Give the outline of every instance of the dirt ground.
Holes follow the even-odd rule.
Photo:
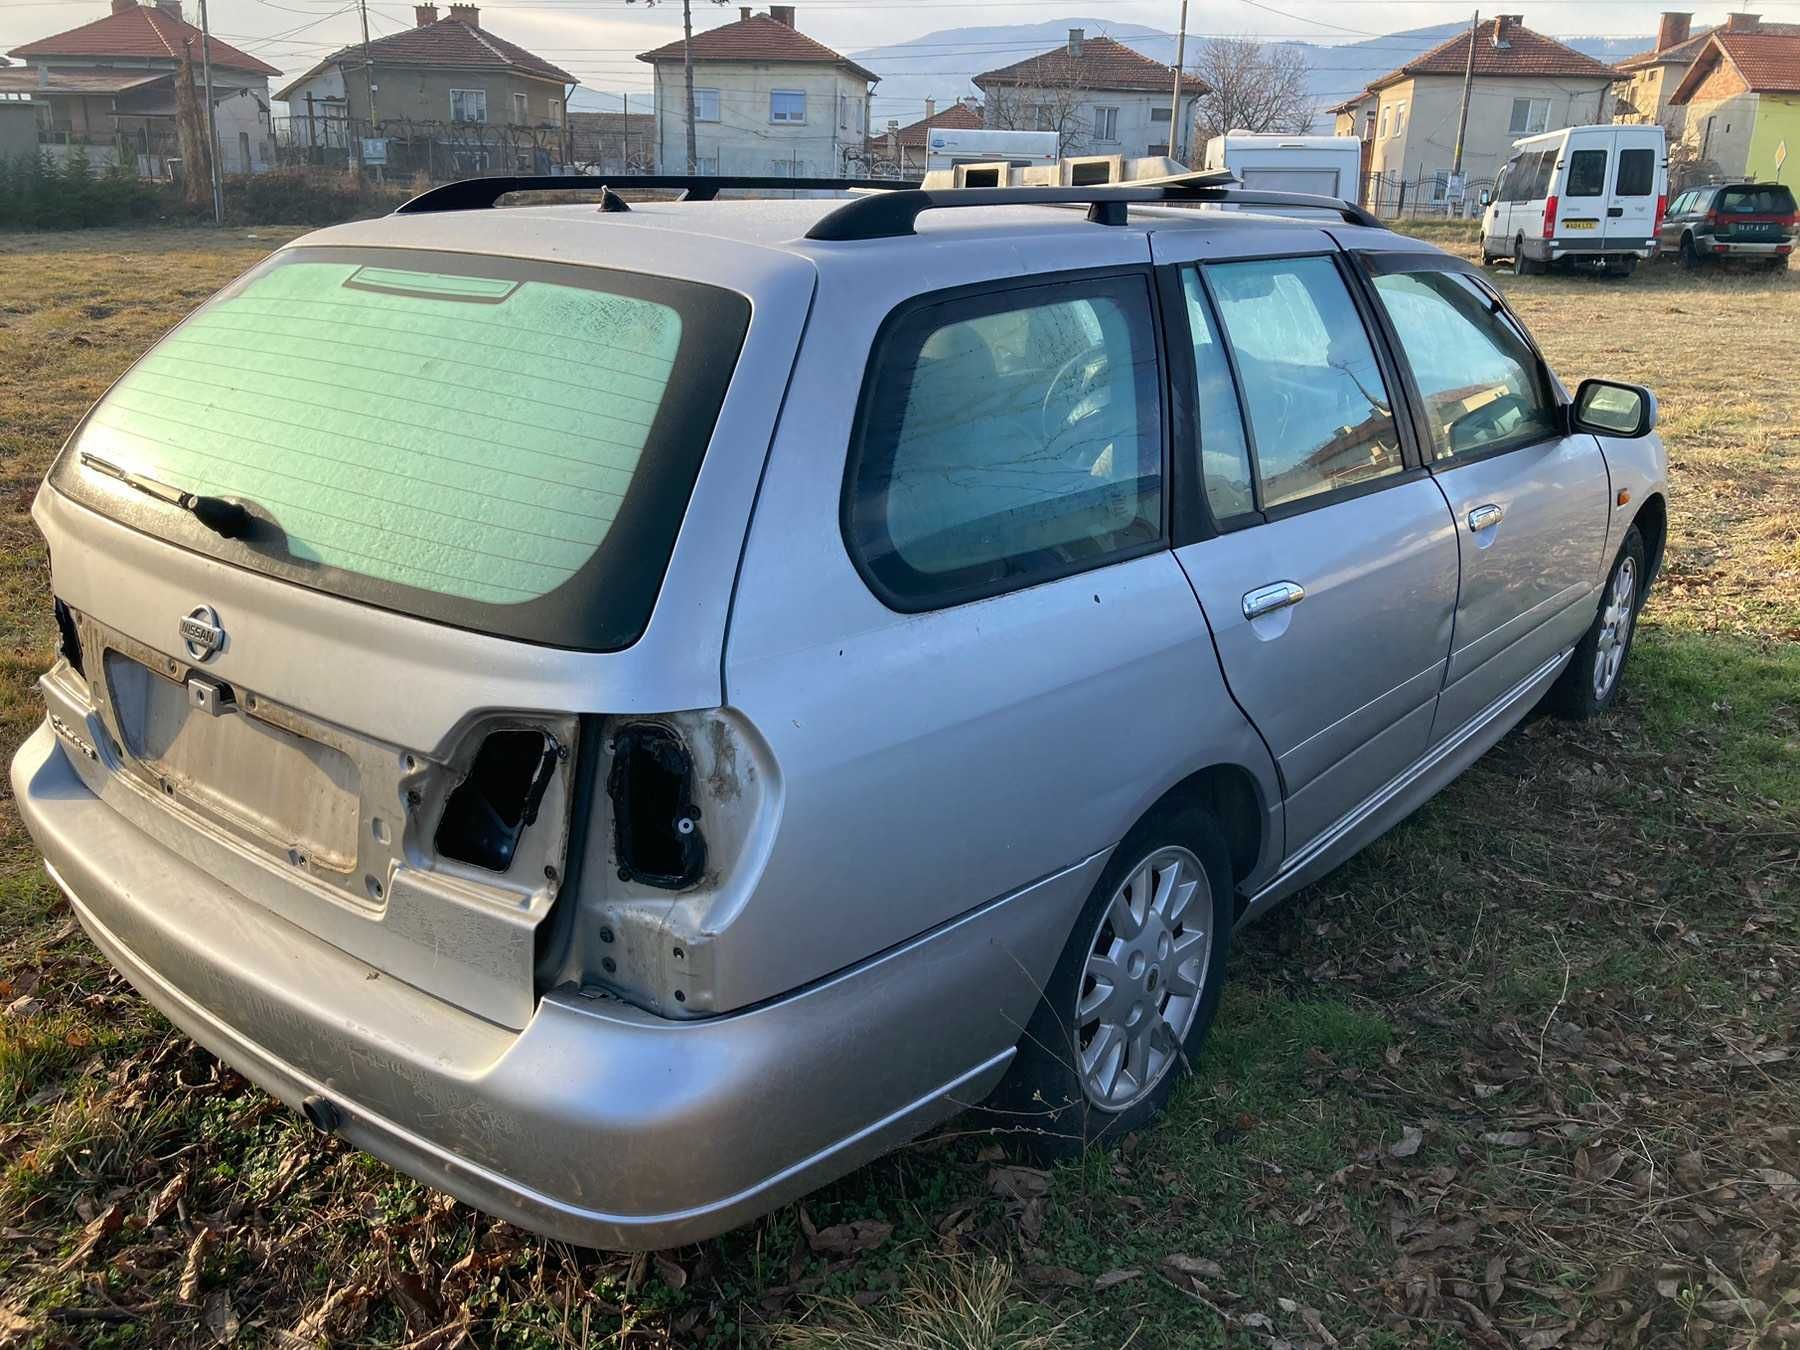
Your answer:
[[[488,1219],[323,1136],[174,1032],[101,961],[46,881],[9,800],[0,805],[0,1345],[489,1345],[1317,1346],[1800,1345],[1800,400],[1800,276],[1679,273],[1659,266],[1628,280],[1500,279],[1568,384],[1599,374],[1653,386],[1673,464],[1669,554],[1616,712],[1582,729],[1534,716],[1422,812],[1239,941],[1227,1001],[1206,1053],[1160,1126],[1051,1173],[1030,1169],[958,1123],[748,1228],[703,1245],[637,1259],[573,1250]],[[0,589],[7,630],[0,684],[0,747],[10,752],[43,714],[32,682],[53,657],[46,556],[26,514],[40,476],[80,412],[160,331],[295,230],[0,236]]]

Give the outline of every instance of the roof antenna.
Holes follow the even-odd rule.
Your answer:
[[[600,190],[598,211],[608,213],[629,212],[631,208],[626,200],[607,185],[602,185]]]

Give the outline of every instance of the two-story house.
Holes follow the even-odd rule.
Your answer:
[[[1614,120],[1623,123],[1660,123],[1668,129],[1672,141],[1680,137],[1685,126],[1686,105],[1672,105],[1670,99],[1716,29],[1709,27],[1694,31],[1690,12],[1665,11],[1661,14],[1656,43],[1654,48],[1622,59],[1615,64],[1622,76],[1615,88]],[[1800,36],[1800,24],[1763,22],[1760,16],[1740,13],[1729,15],[1722,29],[1729,32],[1753,30],[1777,35]]]
[[[197,91],[201,87],[203,38],[199,29],[184,19],[180,0],[141,4],[136,0],[112,0],[109,13],[100,19],[10,50],[25,64],[0,71],[0,94],[10,102],[29,101],[34,107],[38,147],[57,158],[82,153],[96,169],[120,162],[146,176],[163,176],[168,162],[179,155],[176,121],[176,80],[184,59],[190,59]],[[279,70],[215,37],[205,47],[210,60],[221,170],[236,174],[262,171],[272,163],[268,79]]]
[[[1380,209],[1395,209],[1400,184],[1406,185],[1407,201],[1443,201],[1455,156],[1463,88],[1473,46],[1473,74],[1461,169],[1470,189],[1494,179],[1516,139],[1568,126],[1609,122],[1615,69],[1525,26],[1521,15],[1505,14],[1482,20],[1478,30],[1465,30],[1371,83],[1366,93],[1334,109],[1338,134],[1356,134],[1371,141],[1366,163],[1376,186],[1369,201]]]
[[[741,6],[739,20],[694,35],[691,46],[695,140],[695,172],[708,174],[819,177],[838,176],[859,163],[866,152],[869,103],[878,75],[798,30],[794,5],[775,5],[761,15]],[[679,40],[638,56],[653,67],[658,162],[665,173],[681,173],[688,167],[686,70],[688,45]]]
[[[1795,165],[1800,162],[1800,34],[1762,30],[1753,16],[1733,15],[1723,28],[1713,30],[1669,100],[1672,106],[1686,109],[1684,140],[1696,161],[1723,176],[1795,182]]]
[[[414,5],[415,26],[374,40],[365,48],[358,42],[332,53],[277,93],[288,106],[288,135],[294,145],[341,151],[373,138],[397,153],[404,147],[408,163],[394,167],[426,170],[434,174],[541,170],[568,160],[566,108],[576,77],[484,27],[474,3],[452,3],[441,19],[433,2]]]
[[[1071,28],[1065,45],[1014,64],[975,75],[973,82],[983,93],[986,126],[1005,129],[1057,131],[1061,155],[1115,155],[1131,157],[1172,155],[1171,145],[1192,153],[1192,146],[1176,144],[1190,139],[1196,103],[1210,88],[1190,74],[1181,81],[1183,138],[1171,134],[1176,71],[1107,36],[1088,37],[1083,29]]]

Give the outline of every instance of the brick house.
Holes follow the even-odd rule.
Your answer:
[[[1685,126],[1686,105],[1671,105],[1671,97],[1716,30],[1713,26],[1692,31],[1690,12],[1665,11],[1660,16],[1656,46],[1616,62],[1622,80],[1615,87],[1615,121],[1626,123],[1660,123],[1669,129],[1672,140],[1680,136]],[[1800,37],[1800,24],[1763,23],[1757,15],[1734,14],[1722,27],[1732,32],[1748,23],[1761,32]]]
[[[1800,163],[1800,33],[1763,30],[1754,15],[1732,15],[1723,28],[1713,30],[1670,98],[1671,105],[1687,111],[1683,139],[1698,164],[1714,166],[1722,176],[1794,182]],[[1781,165],[1776,164],[1783,145],[1787,149]]]

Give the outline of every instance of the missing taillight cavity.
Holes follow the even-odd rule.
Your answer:
[[[553,738],[539,729],[513,728],[490,731],[482,742],[467,776],[447,798],[435,839],[438,854],[500,873],[511,865],[521,835],[534,822],[562,750]]]
[[[54,617],[59,636],[58,650],[77,674],[85,675],[80,639],[73,613],[63,601],[55,599],[53,605]]]
[[[685,888],[698,880],[705,864],[705,845],[693,796],[693,760],[687,748],[673,732],[656,724],[635,724],[618,729],[614,737],[613,760],[606,787],[613,806],[616,851],[621,879],[669,889]]]

